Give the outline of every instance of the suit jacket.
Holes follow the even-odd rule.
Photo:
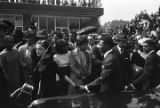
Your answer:
[[[156,86],[160,83],[160,65],[159,67],[160,62],[160,58],[156,53],[154,50],[153,52],[148,55],[146,59],[146,61],[144,65],[144,70],[142,74],[134,81],[134,84],[137,84],[142,82],[143,83],[143,87],[142,89],[144,90],[155,87]]]
[[[95,80],[89,84],[88,85],[89,90],[91,88],[94,86],[99,85],[101,85],[100,90],[100,92],[107,92],[109,90],[110,92],[110,90],[115,92],[119,92],[121,90],[122,86],[123,74],[123,69],[124,71],[123,67],[122,58],[119,51],[117,47],[115,47],[109,52],[108,53],[106,57],[105,57],[103,61],[102,68],[101,76],[99,77]]]
[[[2,69],[0,65],[0,106],[5,106],[5,108],[23,108],[19,106],[17,106],[19,105],[15,103],[14,99],[12,99],[11,100],[10,95],[8,91],[7,84],[7,79],[6,79],[4,74],[5,74]]]
[[[87,63],[88,67],[87,65],[88,69],[84,69],[84,68],[81,63],[80,60],[79,54],[78,54],[79,52],[77,48],[75,50],[71,51],[70,58],[70,70],[71,68],[70,78],[77,84],[84,85],[84,81],[87,77],[91,75],[91,56],[89,52],[88,51],[86,52],[89,60],[89,63]],[[68,94],[76,94],[78,93],[77,90],[76,90],[72,87],[70,85]],[[84,71],[85,70],[87,71]]]
[[[82,78],[88,76],[91,74],[91,54],[87,51],[86,50],[87,55],[85,56],[88,56],[88,60],[89,60],[87,64],[88,65],[87,69],[84,69],[84,68],[81,63],[80,57],[78,53],[79,53],[78,49],[74,49],[76,50],[71,51],[70,57],[70,61],[71,75],[72,80],[79,84],[81,84],[79,80],[80,80],[84,79]]]

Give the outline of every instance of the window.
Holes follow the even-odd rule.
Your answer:
[[[29,0],[26,2],[36,4],[40,4],[40,0]]]
[[[67,27],[68,19],[67,17],[60,17],[56,18],[56,27]]]
[[[55,18],[53,17],[48,17],[48,30],[55,30]]]
[[[14,15],[4,15],[3,18],[5,20],[7,20],[11,22],[12,23],[14,23]]]
[[[34,24],[34,26],[38,27],[39,26],[38,21],[38,16],[32,16],[32,21]]]
[[[81,28],[85,27],[89,25],[90,18],[81,18],[80,21],[80,28]]]
[[[16,30],[23,31],[23,27],[18,27],[17,25]]]
[[[8,2],[8,0],[0,0],[0,2]]]
[[[69,28],[72,29],[79,29],[79,18],[70,18],[69,21]]]
[[[23,19],[22,15],[9,15],[5,14],[7,15],[0,15],[0,20],[4,20],[9,21],[12,25],[12,26],[16,28],[17,27],[21,27],[23,30]]]
[[[23,26],[23,17],[21,16],[15,16],[15,26]]]
[[[47,29],[47,17],[39,17],[39,27],[40,31],[42,29]]]

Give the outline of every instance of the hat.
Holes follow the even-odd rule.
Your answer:
[[[142,38],[138,40],[138,44],[143,46],[144,42],[147,40],[152,40],[149,38]]]
[[[123,34],[118,34],[117,39],[117,41],[127,41],[127,35]]]
[[[156,43],[155,41],[149,38],[149,39],[143,41],[143,44],[146,43],[150,46],[155,47]]]
[[[47,37],[47,33],[46,30],[38,30],[37,33],[36,37],[42,38],[46,38]]]

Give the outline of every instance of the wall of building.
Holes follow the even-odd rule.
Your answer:
[[[1,14],[0,12],[0,18],[2,19],[4,18],[9,19],[9,18],[6,18],[7,15],[13,17],[11,18],[10,19],[14,20],[12,22],[16,24],[15,27],[20,27],[24,30],[27,30],[30,26],[31,22],[35,22],[37,24],[37,28],[40,29],[44,29],[44,28],[48,30],[52,29],[55,30],[59,29],[64,30],[62,29],[73,30],[78,30],[86,26],[92,25],[97,26],[99,25],[98,18],[99,16],[103,15],[103,8],[94,8],[82,7],[64,6],[53,6],[45,5],[27,4],[13,3],[1,2],[0,4],[0,8]],[[17,19],[17,15],[22,16]],[[2,15],[3,18],[1,18]]]

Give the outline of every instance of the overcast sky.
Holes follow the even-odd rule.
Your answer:
[[[126,20],[130,20],[137,14],[141,12],[141,10],[146,10],[149,14],[157,12],[159,7],[160,7],[160,0],[102,0],[102,6],[104,9],[104,15],[100,18],[101,24],[103,24],[108,21],[117,20],[121,20],[119,19]]]

